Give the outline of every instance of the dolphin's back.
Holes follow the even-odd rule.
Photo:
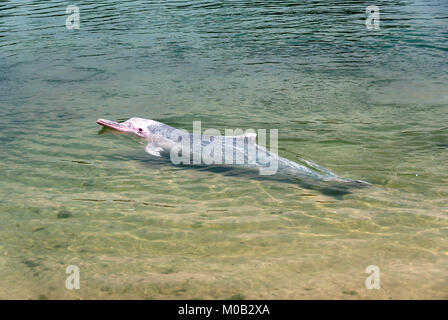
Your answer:
[[[302,178],[306,177],[316,180],[332,180],[347,181],[330,171],[310,162],[305,161],[306,165],[289,160],[269,151],[265,148],[255,143],[255,141],[247,137],[241,136],[210,136],[190,134],[188,143],[191,151],[191,159],[198,158],[202,159],[208,157],[205,164],[210,164],[214,161],[218,164],[226,166],[233,166],[257,169],[262,168],[267,168],[273,165],[274,160],[276,163],[276,170],[275,174],[282,175],[293,176]],[[201,148],[194,148],[194,141],[200,141]]]
[[[155,121],[148,128],[153,135],[157,136],[162,140],[168,141],[171,146],[177,145],[183,150],[189,150],[191,163],[196,165],[194,159],[201,159],[201,164],[244,167],[256,169],[269,167],[276,161],[277,169],[275,174],[318,180],[344,182],[353,182],[353,180],[343,178],[328,170],[312,162],[302,159],[305,164],[302,164],[289,160],[269,151],[265,148],[255,143],[255,140],[245,136],[213,136],[188,133],[165,124]]]

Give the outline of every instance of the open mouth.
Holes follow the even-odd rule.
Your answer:
[[[123,132],[128,132],[131,130],[120,123],[117,122],[104,119],[98,119],[97,122],[100,125],[117,130]]]

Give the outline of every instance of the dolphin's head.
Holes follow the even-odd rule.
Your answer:
[[[100,125],[122,132],[131,133],[143,138],[148,138],[150,134],[148,127],[151,124],[152,120],[142,119],[144,118],[138,118],[134,117],[127,120],[121,123],[104,119],[98,119],[97,122]]]

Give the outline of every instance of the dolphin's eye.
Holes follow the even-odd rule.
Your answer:
[[[141,128],[139,128],[138,131],[141,132],[144,130]]]

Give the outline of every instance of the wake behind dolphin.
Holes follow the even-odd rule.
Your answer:
[[[215,135],[192,134],[157,121],[135,117],[121,123],[103,119],[97,119],[97,124],[122,132],[133,134],[144,139],[147,144],[145,150],[153,156],[160,157],[169,154],[171,161],[175,164],[203,165],[246,168],[259,170],[261,175],[276,175],[296,178],[307,181],[328,182],[355,185],[369,183],[362,181],[343,178],[328,170],[310,161],[303,159],[304,164],[300,164],[279,156],[256,143],[256,133],[250,133],[229,136]]]

